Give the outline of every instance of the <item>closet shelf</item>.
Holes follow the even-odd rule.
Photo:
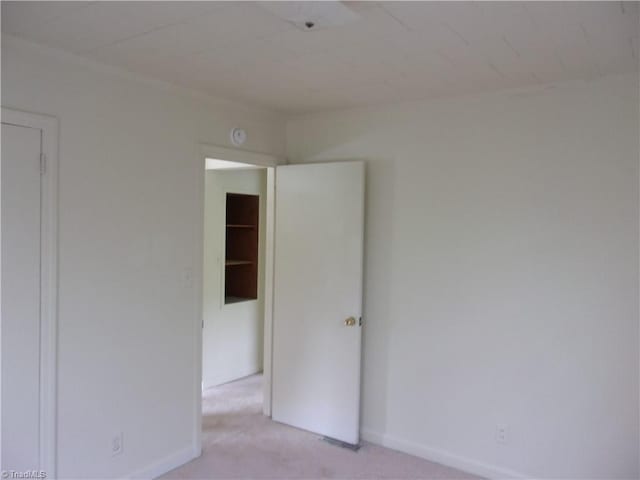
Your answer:
[[[226,227],[229,228],[238,228],[255,229],[256,227],[255,225],[249,224],[227,224]]]
[[[255,298],[249,297],[245,297],[227,296],[225,299],[225,304],[230,304],[248,301],[255,300]]]
[[[248,260],[240,260],[226,259],[225,261],[225,265],[227,266],[246,265],[251,265],[255,262]]]

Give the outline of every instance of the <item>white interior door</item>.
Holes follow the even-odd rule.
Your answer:
[[[2,339],[1,344],[2,386],[2,428],[1,469],[5,471],[13,470],[20,472],[39,468],[40,414],[40,279],[41,178],[40,173],[41,129],[2,124],[1,171],[1,294]]]
[[[272,419],[354,445],[359,443],[362,284],[364,211],[364,162],[337,162],[333,163],[282,166],[276,168],[275,260],[274,293]]]

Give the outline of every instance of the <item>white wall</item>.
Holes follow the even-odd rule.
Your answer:
[[[638,77],[630,75],[535,89],[410,104],[318,114],[290,119],[287,131],[289,158],[295,162],[325,160],[366,159],[368,163],[365,299],[363,423],[365,438],[492,476],[520,473],[529,476],[555,478],[637,478],[639,473],[638,362],[638,160],[639,156]],[[508,444],[497,444],[494,437],[497,423],[509,424]]]
[[[280,155],[284,147],[284,123],[281,116],[231,103],[198,97],[157,82],[139,80],[128,74],[3,36],[2,41],[2,106],[58,116],[60,126],[59,280],[58,474],[62,478],[116,478],[144,471],[157,473],[170,464],[186,460],[194,451],[195,396],[200,386],[196,333],[200,326],[200,280],[202,260],[203,159],[199,158],[199,141],[227,146],[229,129],[241,125],[250,133],[246,149]],[[111,458],[111,436],[124,431],[124,454]]]
[[[203,298],[203,387],[207,388],[247,376],[261,371],[263,364],[264,296],[264,265],[266,185],[266,169],[226,170],[210,170],[206,172],[205,191],[205,212]],[[227,192],[260,195],[259,230],[258,299],[224,305],[225,215],[226,196]]]

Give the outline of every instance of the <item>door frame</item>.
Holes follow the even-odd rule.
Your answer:
[[[41,134],[41,152],[43,156],[41,170],[41,244],[40,305],[40,416],[39,449],[40,469],[46,472],[48,478],[56,478],[57,393],[57,347],[58,235],[58,122],[56,117],[7,108],[3,106],[1,110],[1,123],[40,130]]]
[[[195,457],[200,456],[202,451],[202,362],[203,358],[202,345],[203,300],[204,226],[205,179],[206,171],[204,164],[207,157],[250,164],[267,169],[265,209],[264,309],[263,350],[263,415],[271,417],[272,363],[273,317],[274,234],[275,204],[275,167],[286,162],[272,155],[239,149],[234,149],[210,144],[200,143],[198,151],[197,171],[199,192],[197,192],[199,221],[195,247],[197,251],[195,273],[196,287],[196,309],[194,345],[195,378],[193,440]]]

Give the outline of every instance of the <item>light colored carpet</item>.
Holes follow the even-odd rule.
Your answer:
[[[203,455],[191,462],[170,472],[161,478],[170,479],[414,479],[477,479],[478,477],[412,456],[371,444],[365,443],[359,451],[355,452],[329,444],[314,434],[275,422],[262,415],[262,376],[256,375],[241,380],[207,390],[203,398]]]

